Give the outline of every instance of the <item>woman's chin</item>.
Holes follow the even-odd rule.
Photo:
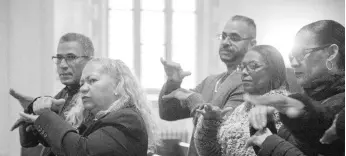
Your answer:
[[[94,107],[92,103],[84,103],[83,106],[84,104],[84,109],[88,110],[88,111],[92,110],[93,106]]]

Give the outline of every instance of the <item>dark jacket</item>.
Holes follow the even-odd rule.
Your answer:
[[[46,147],[48,146],[44,139],[39,135],[38,134],[37,130],[35,130],[28,132],[27,133],[25,129],[30,125],[32,125],[32,123],[27,123],[19,127],[20,141],[22,147],[28,148],[37,146],[40,143],[45,146],[41,152],[41,156],[48,156],[53,155],[53,151],[58,155],[59,150],[57,149],[51,149],[50,147]],[[66,100],[65,104],[61,106],[55,110],[53,111],[56,113],[63,119],[65,119],[64,113],[70,109],[71,108],[77,93],[78,93],[79,88],[79,84],[74,86],[69,87],[71,88],[66,87],[61,90],[54,98],[57,99],[64,99]],[[34,113],[33,112],[32,108],[34,100],[25,110],[24,112],[30,114]]]
[[[344,155],[345,145],[340,139],[335,141],[329,145],[324,145],[319,142],[325,131],[332,125],[335,115],[345,107],[344,78],[342,82],[338,81],[338,87],[333,87],[328,88],[328,92],[324,92],[324,94],[319,93],[314,95],[319,95],[317,99],[312,96],[308,96],[301,94],[293,94],[289,96],[302,102],[305,106],[303,111],[304,113],[299,117],[294,119],[288,118],[285,114],[280,114],[280,119],[285,126],[282,126],[277,135],[273,135],[266,138],[261,147],[259,155],[264,156],[270,155],[277,156],[294,156],[305,155],[312,156],[320,154],[328,156],[335,156]]]
[[[214,92],[215,84],[216,86],[217,81],[226,75],[226,72],[218,75],[213,75],[206,78],[192,91],[196,92],[185,101],[183,101],[185,106],[182,106],[179,100],[175,99],[163,100],[161,96],[166,95],[179,88],[180,88],[181,83],[176,83],[168,80],[161,90],[159,97],[159,112],[161,119],[165,120],[172,121],[193,117],[196,119],[193,112],[201,104],[201,101],[196,101],[193,99],[203,99],[202,102],[212,103],[212,104],[221,108],[231,107],[235,108],[243,102],[243,94],[244,92],[241,83],[241,76],[240,72],[235,72],[227,77],[222,84],[219,84],[220,88],[219,87],[218,92]],[[194,140],[195,139],[191,138],[188,156],[198,156],[195,148]],[[196,96],[200,97],[202,98],[196,98]]]
[[[96,156],[108,156],[112,155],[117,156],[146,156],[148,147],[148,137],[144,121],[137,109],[132,107],[130,108],[124,108],[114,112],[112,112],[97,120],[93,121],[90,126],[80,126],[85,128],[79,128],[79,132],[55,113],[51,111],[44,112],[43,114],[38,117],[34,124],[35,127],[38,131],[40,136],[43,137],[49,146],[54,148],[61,149],[65,155],[72,156],[85,156],[89,155]]]

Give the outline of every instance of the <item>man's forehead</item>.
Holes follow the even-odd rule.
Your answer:
[[[82,50],[83,51],[81,46],[78,42],[74,41],[70,41],[72,42],[67,42],[59,43],[57,51],[58,54],[65,54],[63,55],[69,54],[73,54],[79,56],[83,55],[82,54]]]
[[[251,33],[252,32],[251,29],[246,22],[237,20],[233,20],[235,21],[228,21],[225,26],[223,32],[228,33],[236,33],[242,36],[252,36]]]

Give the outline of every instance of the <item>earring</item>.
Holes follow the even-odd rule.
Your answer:
[[[117,96],[118,96],[118,93],[114,92],[114,95]]]
[[[326,66],[328,70],[332,70],[333,68],[333,63],[329,60],[326,61]]]

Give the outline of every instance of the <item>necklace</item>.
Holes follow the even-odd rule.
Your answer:
[[[223,82],[226,78],[234,73],[235,73],[236,70],[235,69],[232,73],[228,74],[227,73],[219,79],[216,83],[214,90],[215,93],[218,92],[219,86],[222,79]]]

